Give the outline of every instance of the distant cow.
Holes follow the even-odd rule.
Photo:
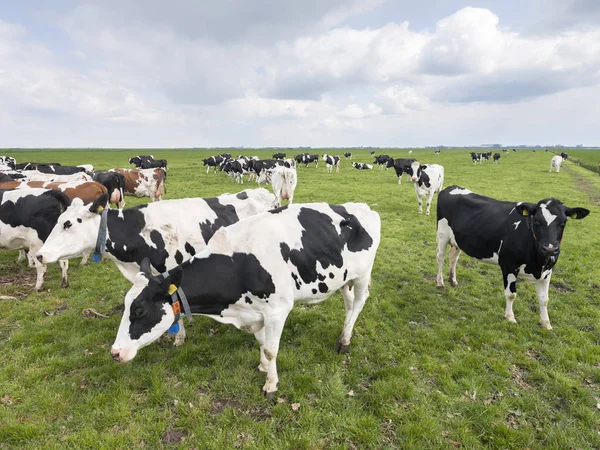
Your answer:
[[[442,150],[438,149],[434,151],[434,154],[439,154],[442,152],[440,151]]]
[[[482,159],[482,153],[472,152],[470,153],[472,161],[474,164],[477,163],[481,163]]]
[[[36,291],[42,290],[46,266],[35,257],[55,225],[59,216],[66,210],[70,203],[69,198],[62,192],[50,189],[28,188],[26,189],[0,190],[0,248],[9,250],[28,249],[31,262],[35,264],[37,275],[35,286]],[[62,287],[68,287],[67,271],[69,262],[61,259],[60,264],[62,271]],[[70,224],[64,224],[66,228]]]
[[[271,157],[274,159],[285,159],[286,157],[286,153],[276,153]]]
[[[363,163],[353,162],[352,165],[355,169],[362,170],[370,170],[374,167],[372,165]]]
[[[141,165],[143,161],[149,161],[154,160],[154,156],[152,155],[137,155],[139,156],[131,157],[128,161],[129,164],[134,164],[137,168],[141,168]]]
[[[106,187],[109,195],[109,203],[114,204],[119,208],[125,208],[125,200],[124,196],[125,190],[125,177],[122,173],[116,172],[101,171],[99,172],[95,172],[93,176],[94,181],[99,183]]]
[[[267,159],[265,160],[258,160],[253,163],[253,170],[256,175],[256,180],[258,184],[263,183],[268,181],[264,173],[267,170],[283,164],[282,160]]]
[[[192,312],[210,317],[220,322],[232,324],[241,330],[255,335],[260,347],[259,371],[266,372],[266,383],[261,390],[271,400],[277,390],[278,378],[276,363],[283,328],[295,302],[313,304],[324,300],[340,289],[346,309],[344,327],[336,345],[337,352],[344,353],[349,350],[353,327],[368,297],[372,269],[380,238],[380,216],[364,204],[330,205],[323,203],[289,205],[247,219],[219,230],[208,243],[206,248],[192,259],[159,276],[152,276],[145,261],[125,299],[125,307],[117,335],[110,352],[116,362],[131,362],[141,348],[155,341],[179,320],[180,300],[170,295],[179,288],[184,292]]]
[[[203,165],[208,167],[207,168],[207,174],[212,166],[213,169],[216,174],[216,170],[224,160],[225,159],[221,156],[212,156],[208,158],[203,160]]]
[[[351,159],[352,157],[352,153],[350,152],[346,152],[345,151],[344,156],[347,159]]]
[[[519,275],[531,282],[535,283],[539,301],[541,326],[546,329],[552,329],[547,311],[548,291],[552,271],[560,252],[560,247],[567,218],[581,219],[589,215],[589,210],[577,207],[571,208],[564,205],[560,200],[549,198],[533,203],[500,201],[477,194],[457,186],[452,186],[445,189],[439,194],[437,208],[437,261],[438,265],[437,282],[438,287],[444,287],[442,271],[447,244],[451,246],[450,255],[450,273],[449,280],[453,286],[457,285],[456,266],[461,251],[474,258],[500,265],[503,277],[506,305],[504,317],[511,322],[516,323],[513,311],[513,303],[516,298],[516,282]]]
[[[493,157],[493,161],[494,163],[498,163],[500,158],[501,158],[501,154],[497,152],[495,153],[494,153]]]
[[[165,176],[165,172],[163,168],[149,169],[120,169],[110,169],[109,172],[115,172],[123,174],[125,181],[125,192],[138,197],[148,196],[151,201],[158,201],[162,200]]]
[[[414,184],[415,191],[419,207],[419,213],[422,214],[422,201],[423,197],[427,196],[426,207],[426,215],[429,216],[430,212],[431,204],[434,194],[440,192],[443,186],[444,178],[444,167],[437,164],[421,165],[418,161],[413,161],[409,173]]]
[[[549,172],[550,172],[554,169],[556,173],[558,173],[564,160],[561,155],[554,155],[551,161],[550,168]]]
[[[272,188],[274,193],[277,198],[277,206],[281,206],[282,200],[287,199],[291,205],[292,204],[297,181],[297,174],[295,169],[282,166],[278,166],[270,170],[272,171],[270,176]]]
[[[388,163],[392,158],[391,159],[389,155],[377,155],[379,156],[375,156],[374,164],[378,164],[380,171],[383,167],[387,170],[389,168]]]
[[[326,169],[328,173],[332,173],[334,166],[336,169],[336,173],[339,173],[340,161],[340,157],[331,155],[324,154],[322,158],[326,165]]]
[[[311,155],[307,154],[304,154],[303,156],[302,163],[306,165],[304,166],[307,168],[309,164],[314,162],[315,163],[315,167],[318,168],[319,156],[320,155],[315,154]]]
[[[390,158],[387,164],[387,168],[393,167],[398,178],[398,184],[401,184],[402,174],[405,173],[409,173],[411,168],[411,164],[416,160],[413,158],[404,159],[402,158],[398,158],[396,159]]]

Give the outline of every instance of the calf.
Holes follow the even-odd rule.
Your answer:
[[[355,169],[362,170],[370,170],[374,167],[372,165],[363,163],[353,162],[352,165]]]
[[[292,205],[294,193],[297,183],[297,174],[295,169],[282,166],[278,166],[271,170],[273,171],[270,176],[272,187],[274,193],[277,198],[277,206],[281,206],[282,200],[287,199]]]
[[[340,161],[340,157],[331,155],[324,154],[322,158],[326,165],[326,169],[328,173],[332,173],[334,166],[336,169],[336,173],[339,173]]]
[[[210,317],[220,322],[232,324],[243,331],[254,334],[260,346],[260,362],[258,369],[267,374],[263,392],[270,400],[277,390],[278,378],[276,362],[284,324],[295,302],[319,303],[340,289],[346,308],[344,327],[336,345],[337,351],[341,353],[349,350],[353,327],[368,297],[372,269],[380,238],[380,217],[365,204],[351,203],[340,205],[314,203],[291,205],[252,217],[217,231],[206,247],[192,259],[158,276],[152,276],[145,261],[125,299],[125,308],[116,339],[111,349],[111,356],[118,362],[131,361],[141,348],[155,341],[179,320],[180,300],[171,296],[178,288],[184,292],[192,313]]]
[[[404,159],[399,158],[395,159],[391,158],[390,159],[387,164],[387,168],[393,167],[398,178],[398,184],[401,184],[401,180],[403,173],[408,173],[411,169],[411,165],[415,160],[414,158]]]
[[[419,162],[415,161],[411,164],[411,168],[409,174],[414,184],[415,191],[419,207],[419,214],[423,213],[422,204],[423,197],[428,196],[426,203],[426,215],[430,216],[430,211],[432,199],[435,193],[439,193],[442,189],[444,178],[444,167],[436,164],[422,165]]]
[[[561,155],[554,155],[551,161],[550,168],[549,172],[550,172],[554,169],[556,173],[558,173],[562,164],[564,160]]]
[[[589,210],[577,207],[573,208],[567,207],[559,200],[550,198],[534,203],[500,201],[477,194],[457,186],[452,186],[445,189],[439,194],[437,208],[437,260],[438,266],[437,287],[444,287],[442,271],[447,244],[451,245],[450,254],[450,273],[449,280],[453,286],[457,286],[456,267],[461,250],[471,257],[500,265],[503,277],[506,305],[504,317],[511,322],[516,323],[513,311],[513,303],[516,298],[516,283],[518,275],[535,284],[539,302],[541,326],[546,329],[552,329],[547,311],[548,291],[552,270],[557,261],[560,251],[560,246],[567,218],[581,219],[589,215]]]
[[[59,216],[66,210],[70,203],[69,198],[61,191],[36,188],[29,188],[25,189],[7,190],[0,189],[0,248],[11,250],[28,249],[31,263],[36,267],[37,275],[35,290],[38,291],[42,289],[46,268],[46,264],[39,261],[36,257],[39,250],[55,225]],[[62,287],[68,287],[68,261],[60,260],[62,272]]]
[[[149,197],[151,201],[158,201],[162,200],[165,176],[165,171],[160,167],[155,169],[110,169],[109,172],[121,173],[124,177],[125,185],[125,192],[133,195],[137,197]]]
[[[121,209],[125,207],[125,200],[124,196],[125,188],[125,176],[121,173],[104,171],[94,172],[93,180],[103,185],[107,190],[109,197],[109,204],[114,204]]]
[[[496,152],[497,153],[494,153],[493,157],[493,161],[494,163],[498,163],[501,156],[501,154]]]
[[[216,170],[220,165],[223,161],[224,158],[221,156],[212,156],[208,158],[203,160],[203,165],[208,167],[207,168],[207,175],[211,167],[214,169],[214,173],[216,173]]]

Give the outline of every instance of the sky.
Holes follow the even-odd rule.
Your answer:
[[[231,146],[264,147],[354,147],[363,146],[406,147],[485,144],[600,145],[600,0],[287,0],[172,0],[167,2],[160,0],[22,0],[0,2],[0,147],[208,147]]]

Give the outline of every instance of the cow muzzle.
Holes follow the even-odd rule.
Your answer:
[[[411,179],[413,181],[417,181],[417,177],[416,176],[412,176]]]
[[[559,245],[547,244],[542,244],[540,247],[540,252],[545,256],[555,256],[559,253],[560,249]]]

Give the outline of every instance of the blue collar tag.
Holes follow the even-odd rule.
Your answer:
[[[168,330],[169,334],[173,335],[178,333],[180,329],[179,324],[179,316],[178,314],[175,318],[174,322]]]
[[[100,214],[101,218],[100,226],[97,239],[95,250],[92,256],[92,262],[100,262],[102,258],[102,254],[104,253],[106,244],[107,226],[107,217],[108,209],[104,209]]]

